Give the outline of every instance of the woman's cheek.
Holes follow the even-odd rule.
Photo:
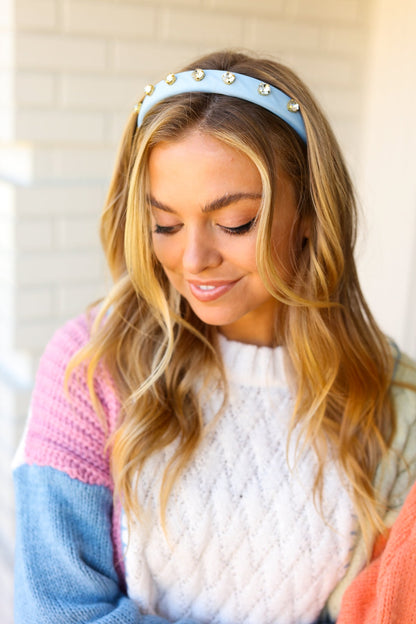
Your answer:
[[[157,236],[153,236],[153,249],[156,257],[162,266],[167,269],[172,268],[176,265],[179,260],[180,254],[177,245],[173,244],[171,240],[172,236],[155,235]],[[166,240],[159,240],[161,239],[168,239]]]

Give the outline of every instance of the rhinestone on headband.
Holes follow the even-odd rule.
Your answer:
[[[287,109],[291,112],[294,113],[299,111],[300,109],[299,103],[295,100],[293,99],[294,98],[290,99],[287,105]]]
[[[271,88],[269,84],[265,83],[260,83],[258,87],[258,93],[263,96],[265,96],[270,95],[271,91]]]
[[[176,76],[174,73],[170,73],[166,76],[165,80],[166,84],[171,85],[176,81]]]
[[[192,74],[191,73],[193,79],[198,82],[203,80],[205,77],[205,72],[201,69],[198,68],[193,71]]]
[[[225,72],[222,77],[222,79],[225,84],[229,85],[233,84],[236,79],[236,75],[231,72]]]
[[[198,93],[217,94],[230,96],[251,102],[271,112],[289,125],[300,137],[306,144],[307,140],[305,125],[302,117],[300,104],[293,98],[276,87],[252,77],[242,74],[221,70],[198,69],[172,74],[168,74],[165,79],[154,85],[145,85],[145,96],[138,111],[137,126],[140,127],[146,114],[158,103],[172,96],[194,92]]]
[[[153,94],[155,88],[154,85],[150,84],[148,84],[144,87],[144,91],[147,96],[149,96]]]

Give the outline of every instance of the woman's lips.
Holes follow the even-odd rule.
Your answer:
[[[217,299],[231,290],[238,280],[232,281],[222,281],[204,282],[188,281],[189,288],[193,296],[198,300],[202,302],[209,302]]]

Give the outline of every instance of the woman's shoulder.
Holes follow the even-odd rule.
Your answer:
[[[40,411],[45,414],[56,410],[57,404],[61,405],[65,402],[71,403],[75,408],[78,402],[77,398],[88,389],[85,365],[75,367],[73,375],[67,376],[68,367],[75,355],[81,350],[88,345],[93,320],[90,314],[84,313],[68,321],[55,332],[47,344],[39,362],[32,396],[31,407],[32,413]],[[62,412],[56,414],[59,420],[62,416]]]
[[[74,318],[57,330],[48,344],[41,358],[32,395],[30,412],[23,444],[23,463],[49,466],[65,472],[70,476],[92,484],[111,486],[106,449],[106,444],[118,418],[120,407],[115,387],[109,374],[102,365],[97,368],[93,386],[100,407],[97,411],[97,405],[92,398],[87,376],[86,363],[82,362],[74,368],[72,374],[67,374],[68,366],[75,355],[89,343],[94,314],[87,313]]]

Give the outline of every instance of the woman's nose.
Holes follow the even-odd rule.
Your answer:
[[[215,236],[211,233],[202,228],[198,228],[187,232],[182,258],[183,270],[191,274],[198,274],[208,268],[214,268],[220,264],[222,260],[221,252],[215,242]]]

